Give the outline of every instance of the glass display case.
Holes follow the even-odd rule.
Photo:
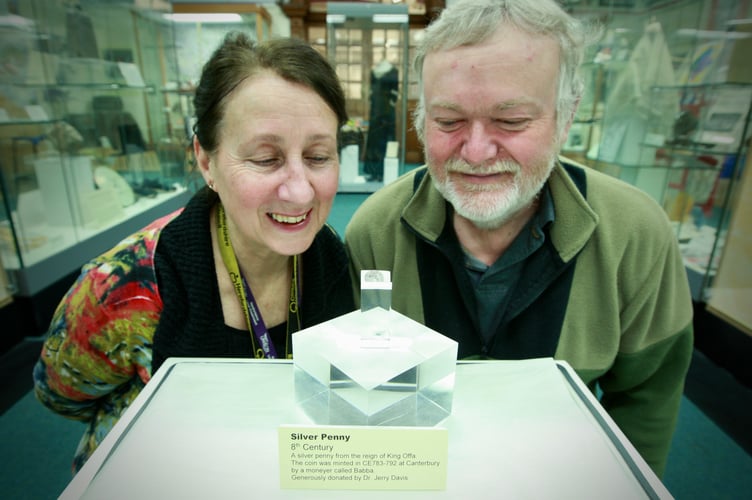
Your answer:
[[[194,120],[193,99],[195,87],[200,77],[203,65],[228,32],[233,31],[243,31],[256,41],[271,38],[273,17],[267,9],[260,5],[249,3],[217,3],[185,0],[172,2],[170,14],[150,12],[151,18],[158,14],[163,22],[170,22],[170,30],[155,32],[150,38],[160,40],[159,48],[163,52],[169,50],[174,53],[174,58],[164,58],[163,64],[173,64],[167,72],[168,76],[164,81],[161,91],[163,95],[165,114],[169,117],[167,125],[172,145],[191,139]]]
[[[343,131],[340,158],[340,191],[372,191],[396,178],[404,167],[408,105],[409,19],[407,5],[394,5],[365,3],[329,2],[327,6],[326,27],[327,57],[334,65],[344,88],[350,121]]]
[[[157,217],[183,205],[190,194],[186,186],[186,136],[183,126],[176,126],[162,89],[179,80],[171,23],[161,17],[164,12],[138,7],[145,2],[33,0],[15,3],[0,15],[0,175],[4,211],[0,211],[0,254],[6,271],[13,276],[20,295],[33,295],[55,281],[77,270],[83,263]],[[149,2],[169,9],[167,2]]]
[[[0,309],[12,302],[14,293],[16,292],[16,286],[11,280],[6,270],[2,255],[0,255]],[[15,241],[12,237],[12,232],[4,229],[0,231],[0,239],[3,245],[15,245]],[[4,202],[5,196],[5,190],[0,188],[0,220],[9,220],[6,210],[6,206]]]
[[[725,8],[711,2],[688,0],[661,4],[648,8],[600,11],[605,19],[605,35],[584,66],[587,90],[563,150],[565,155],[626,181],[651,195],[665,210],[675,229],[687,270],[694,300],[704,303],[712,285],[725,242],[731,210],[730,200],[748,152],[752,103],[752,73],[738,56],[750,50],[749,24],[736,19],[747,15],[743,7],[729,1]]]

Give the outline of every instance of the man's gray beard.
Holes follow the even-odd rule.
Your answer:
[[[495,199],[492,206],[487,204],[479,209],[477,206],[469,207],[464,204],[462,200],[475,196],[472,192],[463,196],[458,194],[453,183],[448,182],[440,183],[431,176],[432,183],[442,195],[453,207],[456,213],[467,220],[480,229],[489,230],[500,228],[517,214],[526,209],[537,199],[543,187],[547,181],[555,164],[555,155],[551,160],[547,173],[539,179],[532,179],[527,182],[535,181],[533,185],[522,188],[519,183],[519,178],[515,176],[515,181],[513,185],[506,189],[502,195],[504,199]],[[501,171],[511,171],[511,166],[504,166]],[[518,176],[522,168],[514,164]]]

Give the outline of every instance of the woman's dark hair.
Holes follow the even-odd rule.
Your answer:
[[[219,126],[223,118],[226,98],[245,80],[264,70],[270,70],[289,82],[300,84],[313,90],[328,104],[337,117],[339,128],[347,122],[347,116],[344,93],[335,71],[326,59],[306,42],[293,38],[282,38],[259,42],[253,41],[247,34],[240,32],[230,32],[203,67],[201,76],[194,98],[194,105],[196,120],[193,130],[203,148],[210,152],[215,151],[218,145]]]

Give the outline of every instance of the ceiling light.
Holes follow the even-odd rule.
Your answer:
[[[174,22],[193,23],[242,23],[243,21],[242,17],[236,13],[176,13],[174,14],[163,14],[164,18]]]

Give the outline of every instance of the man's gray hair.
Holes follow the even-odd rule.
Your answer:
[[[419,86],[419,100],[414,113],[414,122],[418,137],[423,141],[424,133],[425,105],[423,86],[423,66],[426,55],[441,50],[448,50],[463,46],[481,43],[505,26],[511,26],[528,33],[549,36],[558,43],[560,50],[560,63],[557,102],[557,129],[562,132],[571,118],[582,95],[584,84],[579,72],[586,46],[594,40],[599,32],[565,12],[555,0],[460,0],[443,10],[439,17],[428,26],[417,46],[413,65]]]

